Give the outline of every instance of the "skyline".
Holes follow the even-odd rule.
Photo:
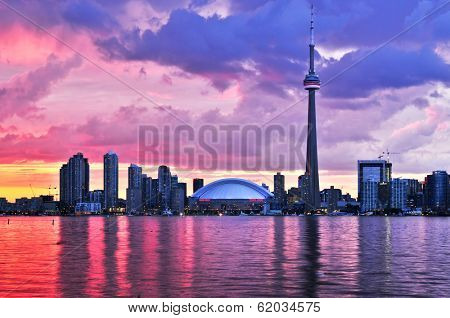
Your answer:
[[[49,194],[36,197],[32,185],[33,198],[17,198],[14,203],[0,197],[0,211],[29,215],[35,213],[62,213],[59,215],[103,214],[152,215],[161,215],[165,216],[191,214],[236,215],[236,212],[245,215],[286,215],[311,214],[339,216],[356,215],[436,215],[448,215],[450,178],[446,171],[433,171],[423,180],[392,177],[392,163],[383,159],[358,161],[358,198],[352,198],[350,194],[334,186],[320,190],[318,207],[312,210],[308,203],[310,199],[307,175],[298,176],[298,187],[285,188],[285,175],[278,172],[273,176],[273,192],[266,183],[260,185],[241,178],[223,178],[204,185],[204,179],[192,179],[191,184],[199,190],[190,195],[187,191],[187,183],[180,180],[176,174],[172,174],[169,166],[159,166],[157,176],[142,174],[142,167],[132,163],[128,166],[128,177],[127,198],[108,207],[108,188],[114,188],[118,181],[116,169],[111,167],[111,156],[115,157],[114,164],[117,168],[118,156],[110,150],[104,157],[104,173],[105,190],[91,188],[89,160],[80,153],[74,155],[60,168],[60,200],[55,201],[50,192],[54,188],[49,188]],[[117,177],[107,177],[111,172]]]
[[[342,194],[349,194],[355,199],[359,198],[360,178],[361,171],[359,166],[362,162],[366,163],[381,162],[389,167],[388,171],[389,179],[414,180],[424,185],[427,176],[435,172],[446,171],[439,169],[435,169],[429,172],[422,178],[414,178],[407,176],[396,176],[392,161],[388,158],[383,158],[380,156],[376,159],[362,159],[357,161],[357,166],[356,173],[357,179],[355,180],[357,192],[354,194],[343,187],[336,186],[336,184],[332,184],[320,187],[319,192],[332,188],[342,191]],[[152,178],[157,180],[161,168],[167,167],[170,171],[172,168],[164,165],[154,166],[150,168],[134,163],[120,163],[120,156],[111,150],[104,154],[104,158],[115,154],[118,172],[117,178],[114,182],[121,184],[123,182],[125,188],[130,187],[130,168],[136,168],[140,170],[140,175]],[[92,164],[86,156],[84,159],[88,166],[87,184],[86,188],[89,190],[85,193],[101,190],[105,193],[106,187],[114,184],[105,183],[105,174],[109,169],[105,160],[100,168],[97,163]],[[254,171],[253,177],[258,176],[264,181],[259,184],[250,178],[247,180],[257,184],[263,187],[267,187],[267,190],[274,194],[277,192],[277,187],[275,177],[280,176],[283,178],[283,188],[286,192],[292,188],[298,188],[300,178],[306,176],[300,172],[296,176],[296,180],[295,184],[291,184],[287,178],[288,176],[284,170],[280,170],[274,172],[270,177],[272,180],[262,177],[259,171]],[[198,170],[194,178],[190,173],[187,178],[179,178],[177,171],[171,171],[171,175],[176,177],[178,181],[186,183],[187,195],[195,193],[194,188],[194,184],[196,180],[201,180],[203,185],[207,185],[221,179],[236,178],[229,175],[231,174],[215,174],[216,177],[202,177]],[[60,199],[60,187],[51,185],[47,187],[36,189],[29,183],[29,190],[33,196],[14,197],[13,200],[3,197],[12,202],[16,199],[49,195],[54,196],[56,200]],[[83,157],[83,152],[79,152],[68,158],[67,162],[61,163],[57,177],[60,184],[61,181],[61,171],[67,166],[71,159],[79,156]],[[93,165],[97,166],[95,170],[101,169],[101,183],[103,187],[91,186],[99,184],[99,180],[92,178]],[[126,200],[126,188],[125,190],[125,196],[121,196],[121,191],[118,192],[118,199]],[[123,173],[124,178],[120,177]]]
[[[236,123],[242,125],[254,122],[253,113],[259,111],[261,124],[274,118],[295,101],[302,100],[299,104],[274,120],[281,125],[291,121],[294,113],[296,122],[306,124],[307,104],[301,82],[307,69],[305,46],[308,36],[309,2],[284,1],[276,3],[261,1],[262,5],[253,8],[231,1],[227,12],[213,0],[205,6],[192,4],[188,9],[166,8],[161,4],[138,2],[107,6],[97,2],[69,2],[51,5],[53,12],[47,13],[34,6],[20,8],[26,15],[38,20],[51,14],[54,18],[43,26],[84,54],[92,58],[109,72],[128,82],[165,108],[157,107],[69,50],[1,5],[4,29],[0,34],[2,49],[0,64],[4,70],[0,76],[0,196],[10,197],[31,196],[30,183],[37,194],[48,194],[47,187],[58,185],[57,172],[65,158],[80,150],[91,160],[93,189],[101,189],[103,154],[113,148],[125,164],[120,165],[119,197],[124,197],[126,166],[136,160],[136,131],[129,128],[141,123],[175,122],[172,112],[189,123]],[[386,149],[402,153],[390,159],[396,164],[392,175],[420,179],[432,170],[449,170],[450,150],[446,140],[450,129],[449,116],[448,68],[450,53],[445,32],[449,10],[446,6],[406,33],[331,82],[319,95],[318,119],[319,161],[322,188],[334,185],[356,195],[356,160],[374,159]],[[366,4],[369,10],[358,8],[352,0],[348,4],[348,16],[338,22],[333,4],[319,1],[315,4],[319,15],[318,42],[315,53],[321,78],[325,83],[368,52],[439,6],[440,1],[388,4]],[[170,162],[159,162],[172,166],[181,179],[204,177],[207,183],[224,175],[230,175],[230,171],[188,171],[184,173]],[[254,172],[234,171],[231,175],[261,182],[271,183]],[[386,22],[381,26],[372,24],[370,12],[386,12]],[[295,185],[302,168],[290,173],[284,171],[287,187]],[[189,23],[197,33],[182,32],[184,23]],[[138,34],[131,31],[136,24],[148,31]],[[333,30],[339,23],[343,34],[337,35]],[[155,47],[142,46],[144,40],[150,41]],[[270,178],[276,170],[262,172]],[[174,31],[179,37],[167,42]],[[150,19],[158,25],[145,25]],[[360,29],[350,28],[358,22]],[[259,29],[265,42],[256,33]]]

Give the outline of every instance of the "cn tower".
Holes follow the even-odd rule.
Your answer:
[[[310,36],[309,53],[309,71],[304,80],[304,87],[308,92],[309,97],[308,102],[308,123],[307,146],[306,171],[305,175],[307,176],[308,184],[308,194],[305,201],[306,204],[305,208],[308,212],[320,208],[319,176],[318,170],[318,154],[317,145],[316,118],[315,95],[316,90],[320,89],[320,80],[314,69],[314,31],[313,6],[311,6]]]

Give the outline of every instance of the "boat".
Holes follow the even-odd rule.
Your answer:
[[[422,214],[422,210],[411,210],[413,211],[408,211],[404,212],[404,215],[409,216],[421,216]]]
[[[241,211],[239,215],[242,216],[248,216],[248,214],[247,214],[242,211]]]
[[[349,212],[341,211],[334,211],[329,213],[328,212],[328,216],[353,216],[354,214]]]
[[[173,214],[171,210],[166,208],[163,212],[162,215],[163,216],[173,216]]]
[[[269,216],[280,216],[282,215],[282,211],[280,210],[271,210],[267,211],[264,215]]]

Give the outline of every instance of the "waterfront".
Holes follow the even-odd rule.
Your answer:
[[[5,218],[0,218],[0,297],[7,297],[411,297],[450,297],[450,246],[449,237],[450,219],[442,217],[180,217],[10,217],[10,225]]]

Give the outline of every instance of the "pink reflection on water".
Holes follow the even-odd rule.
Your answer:
[[[131,292],[130,288],[131,286],[130,282],[128,278],[127,268],[128,258],[130,253],[129,238],[129,221],[127,217],[123,216],[121,217],[117,217],[117,228],[118,226],[117,235],[118,240],[117,245],[117,249],[115,255],[117,267],[117,287],[118,292],[117,295],[123,297],[131,296]]]
[[[58,222],[60,218],[40,217],[31,218],[27,217],[0,217],[0,297],[56,297],[60,296],[57,289],[58,257],[60,249],[59,243],[60,237]],[[39,260],[38,266],[30,266],[30,264],[36,264],[36,260]]]
[[[182,252],[180,256],[180,271],[187,273],[181,277],[179,282],[181,289],[188,290],[192,287],[194,263],[194,255],[193,251],[194,247],[194,239],[193,230],[194,232],[193,224],[194,218],[182,218],[180,224],[177,230],[176,244],[182,247]],[[190,295],[186,295],[187,298]]]
[[[282,265],[282,271],[284,278],[284,288],[288,297],[295,297],[298,293],[298,281],[293,279],[289,279],[289,276],[293,276],[298,274],[299,268],[299,259],[298,255],[302,252],[300,241],[300,227],[299,222],[297,217],[291,217],[289,218],[282,218],[284,225],[284,230],[283,234],[284,236],[283,253],[284,257]]]
[[[354,217],[342,217],[340,218],[334,217],[331,222],[325,218],[321,218],[319,230],[320,236],[319,247],[320,245],[320,264],[319,279],[324,280],[331,280],[336,285],[342,285],[342,288],[336,289],[336,293],[332,295],[326,292],[327,287],[319,285],[318,292],[320,298],[322,293],[332,297],[350,297],[358,291],[359,278],[359,227],[358,218]]]
[[[89,217],[88,244],[89,264],[87,289],[87,295],[90,297],[102,297],[105,281],[105,268],[104,264],[105,254],[105,246],[104,221],[104,217]]]
[[[142,261],[140,265],[140,271],[145,281],[141,287],[141,290],[146,297],[157,297],[159,294],[158,286],[156,276],[160,266],[159,264],[158,251],[160,247],[159,241],[157,239],[160,234],[160,230],[157,222],[152,218],[141,218],[139,221],[143,223],[142,242]]]

